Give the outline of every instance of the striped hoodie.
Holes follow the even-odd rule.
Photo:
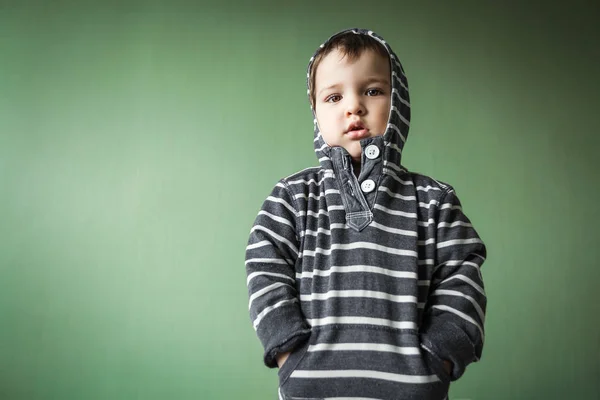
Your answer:
[[[352,29],[355,34],[373,36],[389,51],[392,77],[391,109],[386,132],[381,136],[362,139],[361,169],[358,178],[354,174],[350,156],[344,148],[328,146],[321,135],[315,118],[314,145],[320,166],[303,170],[279,181],[265,201],[251,229],[245,260],[251,322],[264,348],[264,363],[269,367],[277,367],[275,354],[292,351],[279,372],[279,399],[447,399],[450,381],[460,378],[469,363],[479,360],[483,348],[486,299],[480,268],[486,256],[485,246],[463,211],[455,191],[450,185],[407,170],[400,161],[409,128],[410,108],[407,80],[397,56],[381,37],[371,31]],[[445,371],[442,359],[453,363],[451,375]]]

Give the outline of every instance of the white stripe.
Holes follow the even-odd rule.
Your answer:
[[[394,77],[395,77],[403,88],[407,91],[408,91],[408,89],[404,83],[400,78],[395,71],[392,71],[393,78]]]
[[[420,202],[418,203],[419,207],[423,208],[427,208],[428,209],[432,206],[438,206],[439,204],[439,202],[437,200],[433,199],[428,202],[430,203],[426,203]]]
[[[466,295],[459,291],[438,289],[433,292],[430,296],[436,296],[445,295],[465,298],[470,301],[476,310],[483,324],[485,321],[485,314],[480,306],[477,301],[470,296]]]
[[[397,234],[406,236],[417,237],[417,232],[414,231],[404,230],[401,229],[388,227],[373,221],[370,225],[371,227],[384,231]]]
[[[467,265],[476,268],[479,272],[480,268],[480,265],[474,262],[466,261],[462,262],[462,265]]]
[[[457,226],[473,227],[471,223],[469,223],[461,221],[457,221],[452,223],[442,222],[437,225],[438,228],[451,228]]]
[[[418,190],[422,191],[427,192],[431,190],[434,190],[441,191],[442,189],[428,185],[428,186],[425,187],[421,186],[417,186],[417,190]]]
[[[307,319],[308,322],[312,327],[336,324],[361,324],[368,325],[385,326],[400,329],[417,329],[416,323],[411,321],[397,321],[379,318],[344,316],[333,316],[317,319]]]
[[[321,208],[317,214],[313,211],[302,211],[297,214],[300,216],[305,216],[305,215],[313,217],[319,217],[319,215],[324,215],[328,216],[330,210],[331,211],[345,211],[345,209],[343,205],[338,205],[340,206],[328,206],[327,210]]]
[[[396,171],[391,170],[388,168],[383,168],[384,173],[386,173],[392,177],[394,179],[400,183],[404,185],[410,186],[414,186],[413,182],[411,181],[406,181],[400,178],[395,172]]]
[[[452,203],[444,203],[440,208],[441,210],[448,209],[448,208],[452,210],[462,210],[461,206],[457,205],[453,205]]]
[[[448,261],[441,263],[437,266],[436,265],[436,269],[442,266],[452,266],[465,265],[473,267],[479,270],[480,266],[480,265],[474,262],[467,261],[461,260],[448,260]]]
[[[420,226],[427,227],[430,225],[431,225],[435,224],[435,220],[430,218],[428,221],[419,221],[416,223]]]
[[[405,137],[401,132],[400,130],[395,124],[389,123],[387,126],[387,127],[392,129],[398,134],[402,141],[402,143],[405,143],[406,142],[406,138]],[[394,148],[400,153],[402,153],[401,149],[397,147],[395,147],[396,145],[394,144],[392,145],[390,145]],[[398,111],[395,107],[392,108]]]
[[[486,259],[487,258],[479,254],[475,253],[473,254],[472,255],[477,257],[483,260],[484,262]]]
[[[287,284],[280,282],[276,282],[255,292],[250,296],[249,301],[249,306],[248,308],[250,309],[252,304],[254,300],[275,289],[279,287],[286,286],[291,286]]]
[[[403,116],[400,110],[399,110],[394,106],[392,106],[392,111],[396,112],[399,117],[403,123],[404,123],[408,126],[410,126],[410,122]],[[404,143],[405,141],[405,140],[402,136],[403,140]]]
[[[394,94],[398,97],[400,101],[408,107],[410,108],[410,104],[407,100],[402,97],[397,89],[392,89],[392,94]]]
[[[392,215],[397,215],[409,218],[417,218],[417,214],[415,213],[410,213],[401,211],[393,210],[387,208],[378,204],[375,204],[373,208],[378,209]]]
[[[420,246],[425,246],[436,243],[434,238],[429,239],[424,241],[419,241],[416,243]]]
[[[331,298],[369,298],[385,300],[398,303],[417,303],[417,298],[414,296],[407,296],[393,295],[388,293],[368,290],[331,290],[324,293],[314,293],[299,296],[301,301],[312,301],[327,300]]]
[[[284,200],[276,197],[270,196],[268,196],[266,200],[269,201],[279,203],[283,205],[291,212],[295,215],[297,216],[297,212],[296,211],[291,205]]]
[[[320,163],[326,161],[331,161],[331,159],[329,157],[325,156],[318,159],[318,160]]]
[[[246,250],[249,250],[266,246],[269,246],[273,244],[270,241],[266,240],[262,240],[262,241],[249,245],[246,248]]]
[[[334,250],[343,250],[366,249],[374,250],[384,252],[390,254],[405,256],[418,257],[417,251],[393,248],[380,245],[375,243],[367,242],[354,242],[347,244],[332,244],[329,249],[325,249],[317,247],[314,251],[308,251],[308,250],[303,253],[303,256],[314,256],[318,254],[330,255]]]
[[[309,193],[308,196],[306,194],[300,193],[301,194],[297,194],[293,197],[298,198],[313,198],[317,200],[320,200],[322,193],[318,193],[320,194],[316,195],[313,193]],[[336,189],[327,189],[329,190],[325,190],[324,195],[326,196],[329,194],[340,194],[340,191]]]
[[[327,398],[323,398],[323,400],[382,400],[380,399],[375,398],[359,397],[325,397]],[[446,400],[448,399],[443,399]]]
[[[326,229],[322,228],[318,228],[317,232],[308,229],[302,232],[301,231],[301,236],[308,235],[312,236],[316,236],[320,233],[327,235],[331,235],[331,231],[332,230],[335,229],[347,229],[347,224],[335,223],[330,225],[331,230]]]
[[[249,259],[245,261],[245,265],[247,265],[251,263],[263,263],[276,264],[293,265],[293,261],[291,260],[282,259],[274,258],[252,258],[254,259]]]
[[[483,242],[478,238],[473,238],[471,239],[460,239],[450,240],[442,242],[437,243],[437,248],[439,249],[455,245],[475,244],[475,243],[479,244]]]
[[[403,69],[401,65],[395,56],[392,56],[391,58],[396,67],[397,70],[401,71],[402,77],[404,77],[406,80],[406,77],[402,71]]]
[[[384,161],[384,165],[385,167],[394,169],[398,172],[404,173],[408,172],[406,170],[400,167],[395,163],[387,161]]]
[[[254,278],[260,276],[269,276],[278,277],[290,280],[290,281],[295,282],[294,278],[291,277],[284,274],[277,273],[271,272],[264,272],[260,271],[262,272],[254,272],[248,275],[247,280],[247,285],[249,285],[250,281]]]
[[[310,345],[307,351],[309,352],[326,351],[365,351],[388,352],[406,355],[421,355],[420,348],[416,347],[403,347],[386,344],[370,343],[324,343],[320,344]]]
[[[457,274],[459,275],[453,275],[450,277],[441,282],[440,281],[440,285],[446,283],[451,280],[456,279],[462,280],[463,281],[467,283],[475,289],[481,294],[485,297],[485,292],[483,288],[479,286],[479,285],[469,278],[463,275]]]
[[[392,197],[397,198],[404,200],[411,201],[415,200],[416,202],[416,196],[404,196],[393,192],[388,188],[382,185],[383,186],[380,186],[378,190],[381,191],[385,192]]]
[[[389,143],[388,146],[389,147],[397,152],[398,152],[400,157],[402,156],[402,149],[399,147],[394,143]]]
[[[448,189],[450,186],[433,178],[431,178],[431,179],[443,188],[446,189]],[[447,193],[454,193],[454,190],[451,190]]]
[[[302,184],[309,185],[313,183],[317,185],[321,185],[321,184],[324,180],[328,178],[332,178],[332,176],[323,176],[318,182],[314,179],[312,178],[308,180],[303,179],[299,179],[286,182],[290,185]]]
[[[350,266],[333,266],[326,270],[320,270],[306,271],[296,274],[296,278],[300,279],[304,278],[308,279],[312,279],[313,275],[327,277],[334,273],[369,273],[380,274],[396,278],[411,279],[418,279],[417,273],[401,271],[396,271],[374,266],[362,265],[352,265]]]
[[[286,244],[296,255],[298,254],[298,250],[296,246],[287,239],[284,237],[267,228],[260,225],[256,225],[252,228],[251,233],[255,231],[261,231],[265,232],[281,242]]]
[[[279,222],[287,225],[293,228],[294,228],[294,226],[288,219],[281,217],[275,215],[266,211],[261,210],[258,214],[260,215],[264,215],[277,222]]]
[[[420,384],[438,382],[439,378],[435,375],[410,375],[398,374],[368,370],[295,370],[290,376],[294,378],[363,378],[376,379],[388,381],[407,383]]]
[[[291,298],[293,299],[283,300],[277,303],[272,306],[266,308],[259,314],[257,316],[253,323],[253,326],[255,331],[262,320],[262,319],[272,311],[278,308],[287,304],[299,302],[297,298]]]
[[[301,237],[304,236],[308,235],[309,236],[318,236],[318,234],[330,235],[331,233],[331,231],[323,228],[318,228],[317,232],[307,229],[306,230],[301,232]]]
[[[473,318],[462,312],[451,307],[443,305],[435,305],[431,308],[439,309],[443,311],[451,312],[452,313],[459,316],[460,317],[466,321],[471,323],[477,327],[481,335],[483,341],[484,337],[484,332],[482,328]]]

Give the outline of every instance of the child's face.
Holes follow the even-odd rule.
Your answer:
[[[358,59],[351,61],[336,49],[322,59],[315,72],[315,111],[320,131],[324,139],[329,146],[341,146],[347,150],[354,160],[360,160],[361,152],[360,140],[369,137],[381,135],[385,133],[389,116],[391,99],[390,65],[388,59],[371,50],[364,51]]]

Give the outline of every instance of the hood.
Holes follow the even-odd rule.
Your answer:
[[[391,168],[397,171],[401,171],[401,159],[402,151],[408,135],[410,120],[410,105],[407,79],[399,59],[384,39],[372,31],[364,29],[353,28],[341,31],[333,35],[319,47],[310,60],[307,71],[309,72],[315,57],[326,44],[338,35],[349,32],[360,35],[368,35],[379,41],[389,53],[392,89],[391,96],[391,107],[386,131],[383,136],[385,147],[384,156],[384,168]],[[324,140],[319,130],[314,108],[311,106],[314,124],[314,149],[321,166],[325,169],[333,169],[331,158],[331,148]],[[310,105],[310,82],[309,75],[307,72],[307,85]],[[360,140],[364,152],[365,147],[362,142],[367,139]]]

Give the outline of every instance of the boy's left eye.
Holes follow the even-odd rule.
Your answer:
[[[367,93],[368,96],[375,96],[384,93],[379,89],[374,88],[372,89],[368,89],[366,93]]]

